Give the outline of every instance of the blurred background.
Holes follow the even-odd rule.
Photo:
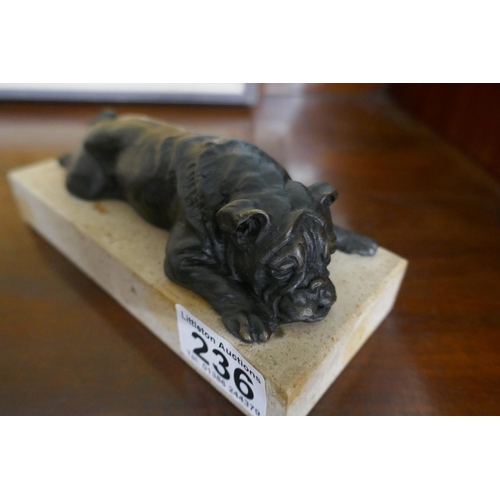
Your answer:
[[[258,84],[0,84],[0,205],[0,414],[238,414],[237,410],[62,256],[20,221],[4,176],[9,169],[59,155],[79,147],[89,121],[104,109],[111,107],[120,113],[139,113],[176,123],[194,132],[244,139],[257,145],[284,166],[294,179],[309,185],[321,179],[335,184],[341,196],[331,209],[335,223],[376,238],[382,246],[410,260],[409,269],[394,310],[315,407],[312,414],[500,414],[500,160],[500,84]]]

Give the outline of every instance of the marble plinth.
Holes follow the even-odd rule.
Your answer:
[[[66,190],[64,184],[65,171],[53,159],[11,171],[8,177],[22,218],[113,297],[192,367],[197,369],[181,350],[175,305],[180,304],[231,344],[265,379],[266,415],[303,415],[307,414],[393,307],[408,262],[383,248],[372,258],[346,255],[338,252],[333,256],[330,268],[332,278],[337,290],[338,299],[327,318],[320,323],[286,325],[264,345],[248,345],[237,340],[226,331],[219,317],[206,302],[193,293],[169,281],[163,273],[163,260],[168,233],[146,223],[125,203],[118,201],[87,202],[72,197]],[[249,413],[247,409],[225,394],[209,374],[198,369],[199,374],[245,413]]]

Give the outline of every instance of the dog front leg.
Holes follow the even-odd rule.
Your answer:
[[[338,226],[334,226],[334,231],[337,238],[337,248],[342,252],[350,254],[357,254],[365,256],[371,256],[375,254],[378,248],[377,242],[371,238],[356,233],[342,228]]]
[[[248,290],[241,284],[229,280],[216,265],[212,258],[202,252],[200,242],[197,236],[185,224],[180,227],[176,226],[169,239],[164,267],[166,276],[173,281],[195,292],[209,302],[216,312],[220,314],[223,322],[228,331],[241,340],[248,343],[257,342],[266,342],[277,326],[277,322],[266,307],[257,303]]]

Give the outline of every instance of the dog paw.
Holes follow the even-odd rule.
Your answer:
[[[236,337],[246,343],[252,343],[254,342],[263,343],[268,341],[274,329],[270,323],[264,320],[256,314],[244,312],[239,312],[231,314],[227,314],[222,317],[223,322],[228,331]]]
[[[377,252],[378,246],[377,242],[371,238],[365,236],[359,235],[355,235],[346,241],[342,243],[344,244],[339,249],[344,252],[350,254],[357,254],[363,256],[373,256]]]

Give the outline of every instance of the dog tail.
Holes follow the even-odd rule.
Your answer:
[[[113,110],[109,109],[104,111],[96,117],[92,119],[89,123],[90,125],[94,125],[101,122],[115,120],[118,116],[118,114]]]

